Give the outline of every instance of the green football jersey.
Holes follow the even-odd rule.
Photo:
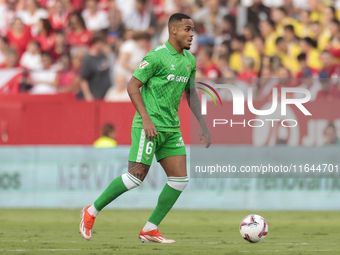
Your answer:
[[[178,114],[178,108],[185,88],[189,88],[194,85],[194,81],[196,70],[196,64],[195,57],[185,49],[181,55],[171,45],[168,41],[163,45],[159,46],[147,53],[134,73],[133,76],[139,80],[145,85],[142,86],[141,93],[145,108],[158,131],[169,132],[178,132],[180,125]],[[142,128],[142,119],[137,110],[133,120],[132,127]]]

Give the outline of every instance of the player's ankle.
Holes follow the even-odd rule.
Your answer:
[[[89,208],[88,206],[87,212],[91,215],[95,217],[98,217],[96,216],[100,213],[99,212],[95,207],[93,203]]]
[[[151,231],[157,229],[157,225],[154,224],[148,221],[147,222],[145,226],[144,225],[143,231],[146,232]]]

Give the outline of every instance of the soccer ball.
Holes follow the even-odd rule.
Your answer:
[[[268,225],[264,218],[258,215],[254,214],[246,216],[243,220],[242,220],[239,228],[241,236],[246,240],[252,243],[254,243],[262,241],[266,236],[268,232]]]

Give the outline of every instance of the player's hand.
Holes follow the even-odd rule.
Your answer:
[[[152,139],[157,138],[157,131],[154,124],[148,116],[147,118],[143,118],[143,128],[145,132],[146,136],[148,140],[154,140]]]
[[[199,131],[200,142],[203,143],[203,137],[205,137],[205,144],[206,142],[205,148],[209,148],[209,147],[211,144],[211,133],[206,124],[205,125],[201,125]]]

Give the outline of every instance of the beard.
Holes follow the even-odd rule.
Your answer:
[[[184,49],[186,50],[190,50],[190,46],[185,46]]]

